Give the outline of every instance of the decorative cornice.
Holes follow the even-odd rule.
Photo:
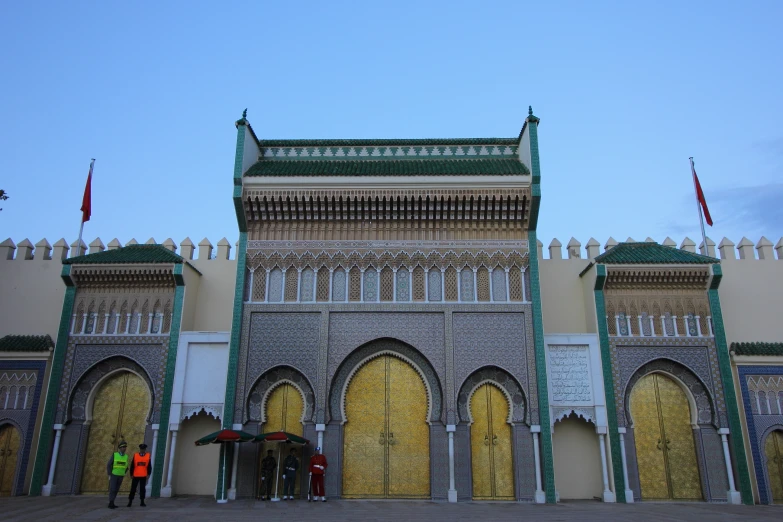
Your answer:
[[[82,288],[111,288],[140,287],[147,288],[152,287],[175,288],[174,265],[78,265],[73,267],[70,276],[77,287]]]
[[[674,268],[670,267],[664,268],[648,267],[618,268],[608,265],[607,270],[606,290],[617,289],[700,289],[707,290],[710,278],[709,265],[696,268]]]
[[[411,143],[407,144],[370,146],[262,146],[259,159],[269,160],[320,159],[357,159],[366,160],[371,159],[406,158],[411,159],[432,158],[436,159],[490,157],[496,158],[511,157],[518,157],[518,145],[505,143],[466,145],[455,145],[436,141],[426,140],[430,143],[422,144]]]

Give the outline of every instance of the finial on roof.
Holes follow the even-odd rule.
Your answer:
[[[529,106],[529,116],[532,116],[533,114],[532,106],[533,105]]]
[[[245,108],[242,114],[242,118],[245,119],[246,119],[247,115],[247,108]]]

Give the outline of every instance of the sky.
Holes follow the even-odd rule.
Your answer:
[[[161,2],[0,2],[0,187],[11,197],[0,203],[0,238],[75,242],[81,219],[80,207],[90,160],[96,158],[92,190],[92,219],[85,224],[84,239],[158,241],[239,239],[231,194],[237,121],[245,107],[255,132],[261,139],[517,137],[531,104],[538,117],[542,183],[539,237],[547,246],[552,238],[600,241],[672,237],[678,244],[687,236],[699,243],[701,235],[688,157],[692,156],[715,224],[706,233],[718,243],[725,236],[737,244],[744,235],[756,244],[762,234],[776,244],[783,234],[783,95],[783,39],[780,35],[783,1],[539,2],[407,2],[227,2],[225,6],[198,0]]]

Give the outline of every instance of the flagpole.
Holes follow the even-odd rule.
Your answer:
[[[84,214],[83,214],[81,222],[79,234],[77,242],[77,252],[80,251],[82,240],[83,230],[85,221],[84,218]],[[89,173],[90,178],[93,172],[95,159],[91,158]],[[86,248],[85,251],[86,254]]]
[[[704,249],[703,254],[708,256],[708,250],[707,246],[703,215],[697,187],[696,182],[695,166],[694,165],[693,157],[689,157],[692,173],[692,177],[694,185],[694,190],[696,195],[697,207],[699,215],[700,221],[701,232],[703,241]]]

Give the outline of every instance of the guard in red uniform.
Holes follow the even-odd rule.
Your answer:
[[[320,496],[321,501],[326,502],[324,486],[324,479],[325,471],[328,466],[327,460],[325,456],[321,454],[321,448],[317,446],[316,453],[311,457],[310,464],[310,473],[314,498],[316,502]]]
[[[129,498],[128,507],[131,507],[138,486],[139,489],[139,496],[141,501],[140,506],[145,508],[146,486],[147,480],[151,473],[151,455],[146,452],[147,445],[143,443],[139,445],[140,451],[133,456],[130,467],[132,478],[131,488]]]

